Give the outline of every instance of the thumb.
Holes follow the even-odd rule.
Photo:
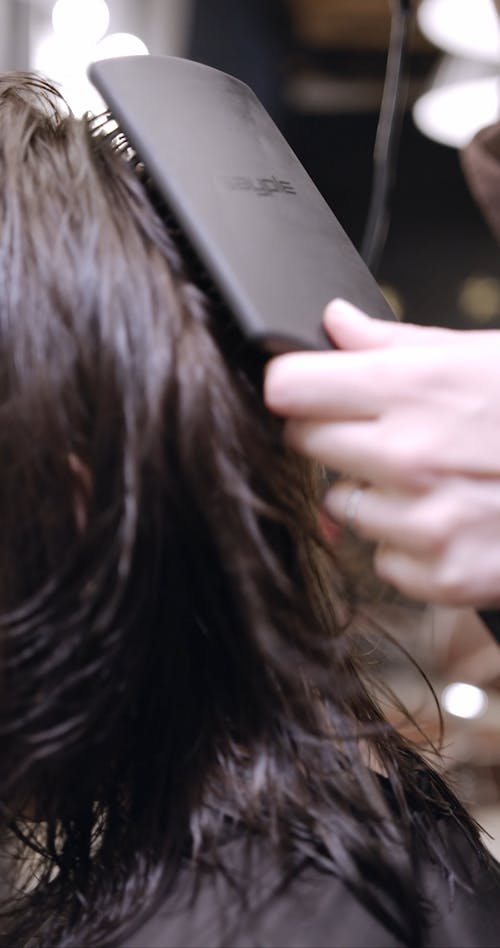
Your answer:
[[[338,348],[349,350],[363,350],[397,346],[408,347],[440,343],[437,336],[448,331],[395,322],[388,320],[371,318],[354,305],[342,299],[336,299],[327,307],[324,318],[324,325],[329,335]]]

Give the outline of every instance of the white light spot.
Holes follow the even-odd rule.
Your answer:
[[[126,33],[115,33],[107,36],[99,43],[94,52],[94,61],[129,56],[134,56],[149,55],[149,50],[145,43],[138,37],[132,34]]]
[[[70,46],[66,47],[55,34],[51,34],[38,43],[33,55],[33,68],[47,77],[58,85],[70,108],[77,117],[81,117],[88,111],[97,114],[105,110],[104,102],[87,78],[86,71],[92,56],[88,51],[75,52]]]
[[[480,129],[496,122],[500,108],[500,84],[497,76],[485,78],[432,89],[419,98],[413,107],[413,116],[415,123],[421,132],[432,139],[455,148],[463,148]]]
[[[455,55],[489,62],[497,64],[500,59],[500,29],[494,3],[490,0],[422,0],[417,12],[419,26],[423,34],[437,46]]]
[[[104,0],[57,0],[54,6],[52,14],[52,21],[54,33],[64,41],[82,46],[93,46],[103,38],[109,26],[110,18],[110,13],[108,5]]]
[[[452,683],[443,690],[442,697],[442,704],[446,711],[453,715],[461,718],[470,719],[480,717],[486,710],[488,704],[488,700],[487,696],[483,690],[475,686],[465,683]]]

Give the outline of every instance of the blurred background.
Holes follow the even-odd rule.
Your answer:
[[[85,78],[86,66],[95,58],[140,53],[184,55],[227,71],[250,83],[275,118],[354,243],[359,247],[367,214],[372,180],[372,155],[383,86],[393,6],[388,0],[69,0],[0,0],[0,70],[36,68],[58,82],[76,114],[103,106]],[[460,169],[459,150],[479,128],[500,119],[500,25],[494,0],[421,0],[415,3],[416,23],[411,44],[409,90],[393,204],[392,224],[379,275],[383,288],[403,320],[463,328],[500,327],[500,253],[468,191]],[[433,684],[444,721],[445,766],[460,791],[494,839],[490,842],[500,856],[500,651],[473,613],[417,607],[394,598],[379,605],[377,614],[421,665]],[[370,661],[408,705],[427,734],[439,741],[439,713],[424,682],[397,648],[370,645]],[[390,711],[399,727],[404,722]],[[411,734],[421,741],[417,728]]]

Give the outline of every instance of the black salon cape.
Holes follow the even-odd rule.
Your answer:
[[[181,895],[190,889],[189,869],[179,881],[178,895],[132,938],[126,941],[126,948],[273,948],[393,948],[405,944],[385,929],[338,879],[308,867],[281,896],[275,897],[263,908],[266,895],[273,891],[277,877],[270,851],[264,844],[253,855],[250,868],[245,862],[243,839],[236,838],[226,844],[225,857],[232,871],[232,879],[244,884],[252,896],[255,911],[253,917],[243,916],[229,884],[222,879],[204,884],[193,906]],[[428,927],[421,945],[430,948],[500,948],[500,865],[492,859],[483,864],[451,818],[440,817],[432,830],[443,835],[450,865],[455,878],[454,883],[426,857],[422,858],[422,890],[428,906]]]

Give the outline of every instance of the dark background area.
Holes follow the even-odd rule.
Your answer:
[[[363,48],[362,21],[356,21],[356,2],[352,3],[353,19],[353,49],[348,47],[348,30],[337,50],[334,37],[315,47],[297,33],[290,4],[268,0],[195,0],[189,46],[191,57],[227,71],[249,83],[270,110],[354,243],[359,247],[368,209],[372,170],[372,155],[378,115],[375,108],[364,109],[362,100],[351,113],[340,101],[331,108],[304,110],[290,103],[286,88],[296,74],[305,82],[317,75],[335,80],[337,86],[361,76],[378,91],[383,83],[386,49]],[[429,140],[416,129],[408,110],[403,131],[390,234],[378,277],[388,289],[405,320],[461,327],[500,325],[500,281],[499,250],[466,187],[457,151]],[[432,67],[434,53],[421,43],[413,53],[410,66],[413,77],[419,82]]]

